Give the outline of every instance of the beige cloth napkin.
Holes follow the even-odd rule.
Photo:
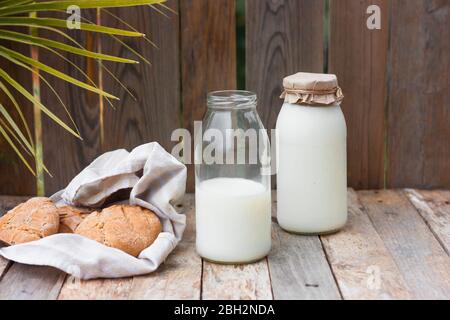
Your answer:
[[[136,148],[131,152],[124,150],[119,150],[107,153],[98,158],[70,182],[66,189],[52,196],[52,200],[58,205],[70,205],[92,207],[100,207],[108,197],[119,190],[131,188],[131,192],[128,203],[145,207],[155,212],[161,220],[163,227],[163,231],[152,245],[146,249],[136,258],[116,249],[108,247],[78,235],[72,234],[59,234],[47,237],[33,242],[0,249],[0,255],[10,260],[26,264],[51,266],[62,270],[78,278],[86,279],[99,278],[119,278],[145,274],[155,271],[175,247],[181,239],[186,225],[186,217],[182,214],[177,213],[172,203],[184,195],[186,184],[186,167],[170,154],[165,151],[158,143],[150,143]],[[142,171],[142,177],[138,176]]]

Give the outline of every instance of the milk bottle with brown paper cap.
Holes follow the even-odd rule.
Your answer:
[[[324,234],[337,231],[343,227],[347,220],[347,153],[346,149],[347,131],[345,119],[340,106],[343,96],[342,91],[338,85],[337,76],[328,74],[298,73],[283,79],[284,92],[281,97],[285,100],[277,121],[277,217],[279,225],[284,229],[291,232],[303,234]]]

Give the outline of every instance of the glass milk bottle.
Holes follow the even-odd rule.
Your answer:
[[[243,91],[221,91],[208,94],[208,109],[202,123],[202,132],[197,134],[195,145],[196,171],[196,246],[198,254],[209,261],[227,264],[235,264],[255,262],[265,257],[271,249],[271,200],[270,147],[268,137],[256,110],[257,99],[254,93]]]
[[[279,225],[284,229],[291,232],[302,234],[325,234],[337,231],[343,227],[347,220],[347,160],[346,145],[347,131],[345,119],[340,107],[343,96],[335,75],[303,73],[299,73],[285,78],[283,82],[284,90],[282,97],[285,101],[277,121],[277,217]]]

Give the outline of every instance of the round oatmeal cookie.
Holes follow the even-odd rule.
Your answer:
[[[58,209],[50,199],[41,197],[37,197],[29,199],[28,201],[17,206],[4,215],[0,220],[0,240],[10,245],[24,243],[34,241],[58,232],[59,224],[59,218]]]
[[[96,241],[103,244],[123,251],[133,256],[137,257],[141,252],[155,241],[162,229],[161,223],[158,217],[152,211],[139,206],[123,205],[115,205],[104,209],[100,212],[96,211],[87,216],[76,229],[75,233]]]

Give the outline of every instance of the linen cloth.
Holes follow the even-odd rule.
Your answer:
[[[141,252],[138,258],[116,249],[105,246],[97,242],[75,234],[57,234],[33,242],[1,248],[0,255],[10,260],[26,264],[52,266],[81,279],[126,277],[150,273],[156,270],[181,240],[186,224],[186,216],[177,212],[173,205],[176,200],[182,198],[185,192],[187,171],[185,166],[161,147],[157,142],[141,145],[130,152],[123,150],[118,150],[106,153],[95,160],[70,182],[66,188],[51,197],[57,206],[70,205],[84,207],[101,208],[107,198],[120,190],[131,189],[129,199],[121,202],[148,208],[157,214],[161,221],[163,230],[153,244]]]

